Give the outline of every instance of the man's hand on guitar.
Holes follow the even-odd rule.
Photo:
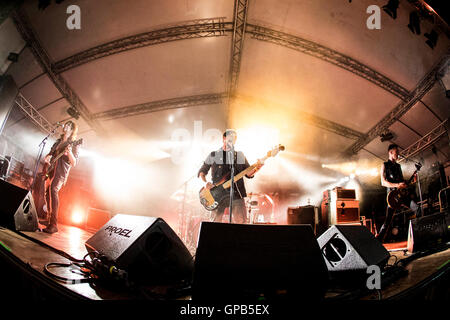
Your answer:
[[[71,145],[68,145],[65,150],[65,153],[63,153],[67,156],[68,156],[72,153],[72,149]]]
[[[207,182],[205,185],[205,189],[209,189],[208,190],[214,187],[214,186],[211,182]]]
[[[47,155],[46,157],[45,155],[44,162],[48,164],[49,164],[51,160],[52,156],[51,155]]]
[[[397,187],[400,188],[406,188],[407,186],[407,184],[403,182],[400,183],[399,182]]]

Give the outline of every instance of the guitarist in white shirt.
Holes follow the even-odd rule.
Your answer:
[[[51,234],[58,231],[57,225],[59,202],[59,197],[58,195],[60,190],[66,182],[71,168],[76,165],[78,156],[78,145],[72,147],[69,143],[75,141],[78,130],[78,126],[72,121],[67,121],[63,126],[63,132],[58,140],[53,145],[50,152],[43,160],[48,164],[52,161],[52,157],[56,157],[58,152],[64,152],[64,155],[58,159],[51,179],[46,181],[46,202],[47,210],[50,214],[49,224],[43,231]]]
[[[204,162],[197,175],[202,179],[205,184],[205,188],[210,189],[226,176],[229,180],[230,168],[230,162],[228,158],[230,149],[230,146],[235,144],[237,137],[235,130],[228,129],[223,134],[223,146],[218,150],[210,153]],[[243,179],[241,179],[235,183],[234,190],[232,214],[233,222],[240,223],[246,223],[246,211],[244,199],[247,196]],[[235,176],[250,166],[247,160],[242,152],[235,151]],[[229,197],[221,202],[218,207],[214,211],[214,222],[221,222],[225,209],[229,207]],[[253,178],[254,174],[264,165],[259,162],[255,169],[249,172],[245,176],[248,178]],[[206,180],[206,176],[211,168],[212,170],[212,183]]]

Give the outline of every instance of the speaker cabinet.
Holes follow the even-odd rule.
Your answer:
[[[0,193],[1,197],[0,202],[0,225],[12,230],[23,231],[36,231],[38,228],[38,220],[35,205],[30,191],[23,189],[0,179]]]
[[[414,252],[433,248],[437,246],[443,245],[450,240],[450,216],[449,211],[435,214],[410,220],[409,228],[407,246],[409,252]]]
[[[342,200],[338,199],[331,201],[330,210],[330,216],[328,220],[331,225],[341,224],[356,223],[360,223],[359,204],[359,200]]]
[[[316,227],[318,223],[318,208],[313,206],[309,206],[289,207],[287,210],[287,224],[291,225],[294,224],[307,224],[311,226],[313,230],[314,234],[316,234]]]
[[[371,265],[376,265],[383,267],[389,258],[390,254],[366,227],[353,225],[334,225],[317,239],[321,251],[325,260],[329,272],[338,271],[364,270]]]
[[[193,285],[193,300],[208,301],[220,301],[220,299],[242,299],[257,300],[262,296],[268,299],[281,299],[300,298],[304,300],[320,300],[324,295],[328,281],[328,272],[310,225],[254,225],[202,222],[196,255]]]
[[[85,243],[88,252],[96,251],[103,254],[115,263],[116,267],[128,271],[129,279],[137,283],[154,284],[175,284],[183,280],[191,281],[193,269],[193,257],[180,239],[163,219],[154,217],[117,214]]]

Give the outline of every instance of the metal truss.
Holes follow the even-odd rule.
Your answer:
[[[18,93],[14,102],[22,111],[26,116],[27,116],[43,130],[47,133],[51,133],[53,131],[54,127],[45,117],[38,112],[24,96],[20,93]]]
[[[147,46],[179,40],[198,38],[223,36],[233,31],[233,26],[231,22],[225,22],[222,16],[217,18],[213,18],[192,20],[177,24],[168,25],[164,28],[119,39],[103,44],[78,53],[55,63],[53,69],[55,73],[60,73],[93,60],[119,53],[125,51]]]
[[[400,158],[399,162],[407,159],[424,150],[438,140],[442,136],[445,134],[448,134],[448,120],[449,119],[445,120],[439,125],[426,135],[401,152],[400,154],[404,158]]]
[[[421,80],[414,90],[413,90],[409,99],[401,102],[388,114],[372,128],[368,132],[345,151],[346,154],[350,155],[358,153],[363,148],[374,139],[386,130],[395,122],[399,119],[409,110],[433,87],[437,80],[437,74],[444,64],[447,63],[448,52]]]
[[[325,130],[344,137],[351,139],[356,140],[364,136],[364,134],[360,132],[355,130],[331,121],[301,110],[296,110],[295,112],[299,119],[303,122],[308,124]],[[254,102],[265,105],[275,105],[272,102],[260,99],[256,99],[253,97],[241,94],[239,94],[234,97],[247,103],[254,103]],[[282,105],[278,105],[277,103],[277,107],[281,108],[285,107]]]
[[[305,112],[301,112],[297,111],[296,113],[301,115],[302,121],[309,124],[336,134],[350,139],[356,140],[362,137],[364,134],[360,132],[339,124],[334,122]]]
[[[93,115],[94,119],[101,120],[109,120],[154,112],[172,109],[189,107],[212,104],[221,104],[228,95],[225,93],[218,93],[216,94],[209,94],[190,96],[183,97],[164,100],[155,101],[108,110],[103,112],[97,113]]]
[[[230,62],[230,66],[227,86],[228,90],[228,98],[230,99],[235,93],[237,87],[240,70],[243,46],[246,28],[246,24],[248,7],[249,0],[235,0],[234,12],[233,29]]]
[[[91,114],[87,108],[76,94],[70,87],[63,77],[57,74],[53,69],[51,60],[49,56],[38,40],[27,17],[19,9],[12,14],[12,18],[19,32],[30,48],[38,62],[48,75],[56,87],[67,101],[68,100],[69,104],[79,112],[81,116],[88,124],[92,128],[99,133],[104,133],[103,129],[100,126],[95,119],[93,119]]]
[[[255,39],[272,43],[290,48],[315,57],[338,66],[359,76],[371,82],[384,89],[403,100],[407,100],[410,95],[409,91],[380,73],[376,71],[356,60],[336,51],[321,45],[294,35],[289,34],[266,27],[252,24],[247,24],[246,32]]]

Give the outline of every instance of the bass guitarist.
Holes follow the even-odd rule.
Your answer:
[[[237,135],[234,130],[228,129],[223,134],[223,145],[220,149],[210,153],[204,162],[197,175],[205,182],[205,188],[210,189],[217,183],[225,179],[229,179],[231,172],[231,147],[236,143]],[[243,178],[234,183],[233,206],[232,210],[233,214],[232,218],[235,223],[246,223],[246,209],[244,199],[247,196]],[[241,151],[234,152],[235,175],[244,170],[250,166],[246,158]],[[214,211],[214,222],[221,222],[225,210],[229,205],[229,197],[219,203],[219,205]],[[245,176],[248,178],[253,178],[254,174],[264,165],[259,162],[255,169],[249,172]],[[207,181],[206,177],[211,167],[212,183]]]
[[[64,155],[58,159],[53,172],[49,172],[50,176],[46,183],[46,195],[45,195],[47,211],[50,217],[48,226],[43,231],[51,234],[58,231],[57,225],[59,202],[59,192],[66,182],[71,168],[76,165],[79,152],[78,143],[72,148],[71,142],[75,141],[78,130],[78,126],[72,121],[67,121],[63,126],[63,132],[58,140],[53,145],[49,153],[44,160],[49,165],[53,157],[56,157],[58,153],[64,152]]]
[[[390,144],[388,148],[388,161],[384,162],[381,167],[380,173],[381,181],[381,185],[387,188],[387,194],[392,191],[401,188],[405,188],[408,186],[405,182],[402,171],[401,166],[397,161],[399,156],[399,150],[398,145],[394,144]],[[386,211],[386,217],[384,222],[377,236],[380,241],[383,242],[389,229],[390,229],[395,214],[395,210],[388,205]],[[409,199],[404,199],[404,206],[410,208],[413,212],[411,215],[412,217],[417,214],[418,206],[413,200]],[[411,183],[415,183],[417,178],[415,174]]]

